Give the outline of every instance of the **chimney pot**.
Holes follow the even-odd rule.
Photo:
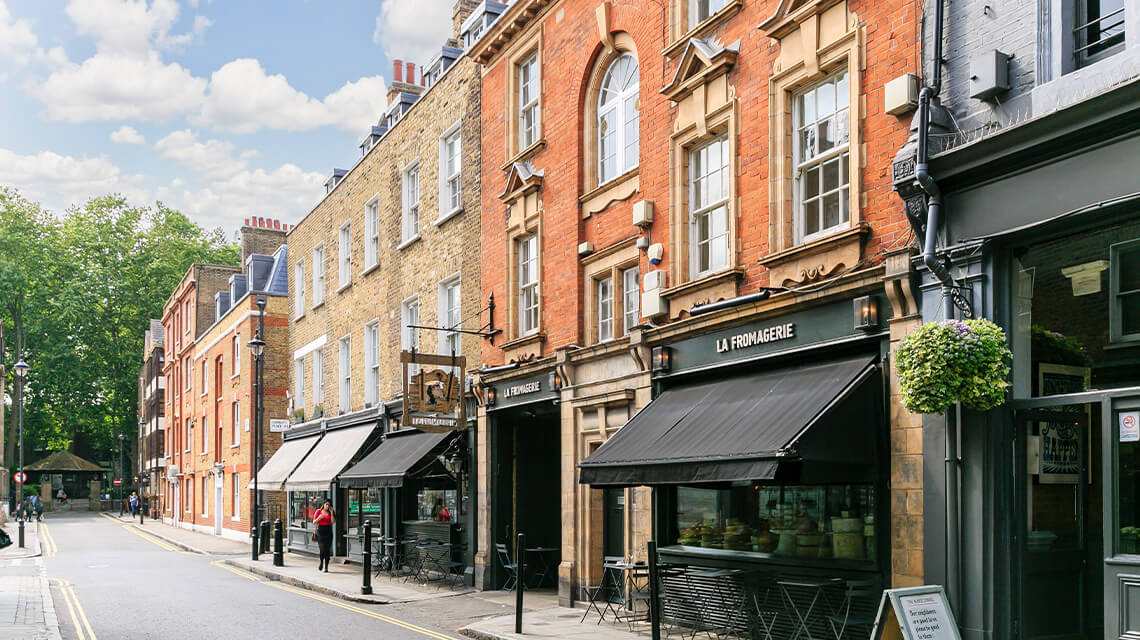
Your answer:
[[[250,223],[250,219],[245,217],[243,226],[249,226]]]
[[[416,66],[414,62],[406,62],[406,82],[413,85],[417,82],[415,80]]]
[[[403,82],[403,62],[399,59],[395,59],[393,62],[393,82]]]
[[[272,227],[276,230],[280,230],[281,226],[280,221],[276,219],[272,222],[274,222],[274,227]]]
[[[421,64],[420,69],[420,82],[421,86],[425,86],[426,88],[426,80],[424,70],[424,68]]]

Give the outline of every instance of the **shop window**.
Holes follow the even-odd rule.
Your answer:
[[[1111,306],[1111,341],[1116,342],[1125,342],[1140,341],[1140,239],[1111,245],[1110,250]]]
[[[538,53],[534,52],[516,65],[517,96],[518,114],[518,150],[524,150],[535,144],[539,140],[541,123],[540,91],[540,71]]]
[[[425,489],[420,490],[417,494],[417,515],[419,520],[430,520],[440,522],[456,522],[458,514],[458,491],[451,489]]]
[[[417,160],[404,169],[402,176],[402,212],[401,235],[401,247],[419,238],[420,220],[420,168]]]
[[[306,529],[313,528],[312,519],[324,501],[329,499],[329,491],[295,491],[289,493],[289,511],[288,515],[290,527]]]
[[[618,56],[609,66],[601,83],[596,110],[598,172],[597,177],[598,184],[603,184],[636,167],[639,161],[639,75],[637,58],[632,54],[627,52]]]
[[[361,533],[361,529],[364,520],[371,520],[373,524],[373,531],[378,531],[382,510],[382,502],[383,488],[370,488],[357,491],[349,491],[350,498],[348,511],[345,515],[347,529],[346,534],[350,537]]]
[[[520,337],[538,332],[539,303],[538,246],[538,239],[535,234],[516,240],[518,263],[518,332]]]
[[[876,557],[875,492],[871,484],[825,485],[789,485],[758,482],[740,486],[712,489],[688,487],[676,487],[671,540],[679,545],[803,558],[829,558],[853,561],[874,561]]]
[[[729,196],[729,151],[727,137],[722,136],[689,151],[689,193],[691,265],[691,277],[695,279],[719,270],[728,266],[729,243],[728,202]]]
[[[1073,31],[1073,48],[1077,66],[1082,67],[1122,51],[1125,45],[1125,25],[1126,19],[1125,0],[1077,0]]]
[[[808,242],[846,227],[849,222],[848,168],[850,132],[848,75],[844,70],[800,94],[795,98],[794,126],[795,188],[797,197],[795,213],[798,242]]]
[[[315,307],[324,302],[325,284],[325,263],[324,244],[319,244],[313,250],[313,306]]]

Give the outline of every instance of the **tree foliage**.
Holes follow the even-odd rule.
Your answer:
[[[117,449],[117,433],[124,433],[129,449],[133,447],[138,422],[137,376],[143,362],[143,337],[151,318],[161,318],[163,305],[193,262],[237,264],[239,251],[219,229],[205,232],[182,214],[159,203],[152,207],[134,207],[117,195],[95,198],[57,218],[11,190],[0,190],[0,314],[8,340],[3,359],[9,370],[21,353],[30,366],[25,403],[25,451],[69,449],[93,460],[111,460]],[[22,323],[23,346],[17,343],[18,322]],[[14,435],[9,422],[9,442]]]

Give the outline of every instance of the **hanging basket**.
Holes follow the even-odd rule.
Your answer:
[[[904,405],[913,413],[940,414],[958,401],[970,409],[984,411],[997,407],[1005,401],[1012,355],[1007,346],[1005,332],[989,320],[975,319],[963,321],[949,321],[924,324],[904,339],[896,350],[894,364]]]

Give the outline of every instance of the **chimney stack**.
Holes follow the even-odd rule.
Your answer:
[[[393,80],[388,86],[386,98],[389,105],[397,98],[398,94],[403,93],[418,95],[423,92],[424,88],[417,83],[415,78],[416,74],[416,63],[397,59],[393,61]]]

